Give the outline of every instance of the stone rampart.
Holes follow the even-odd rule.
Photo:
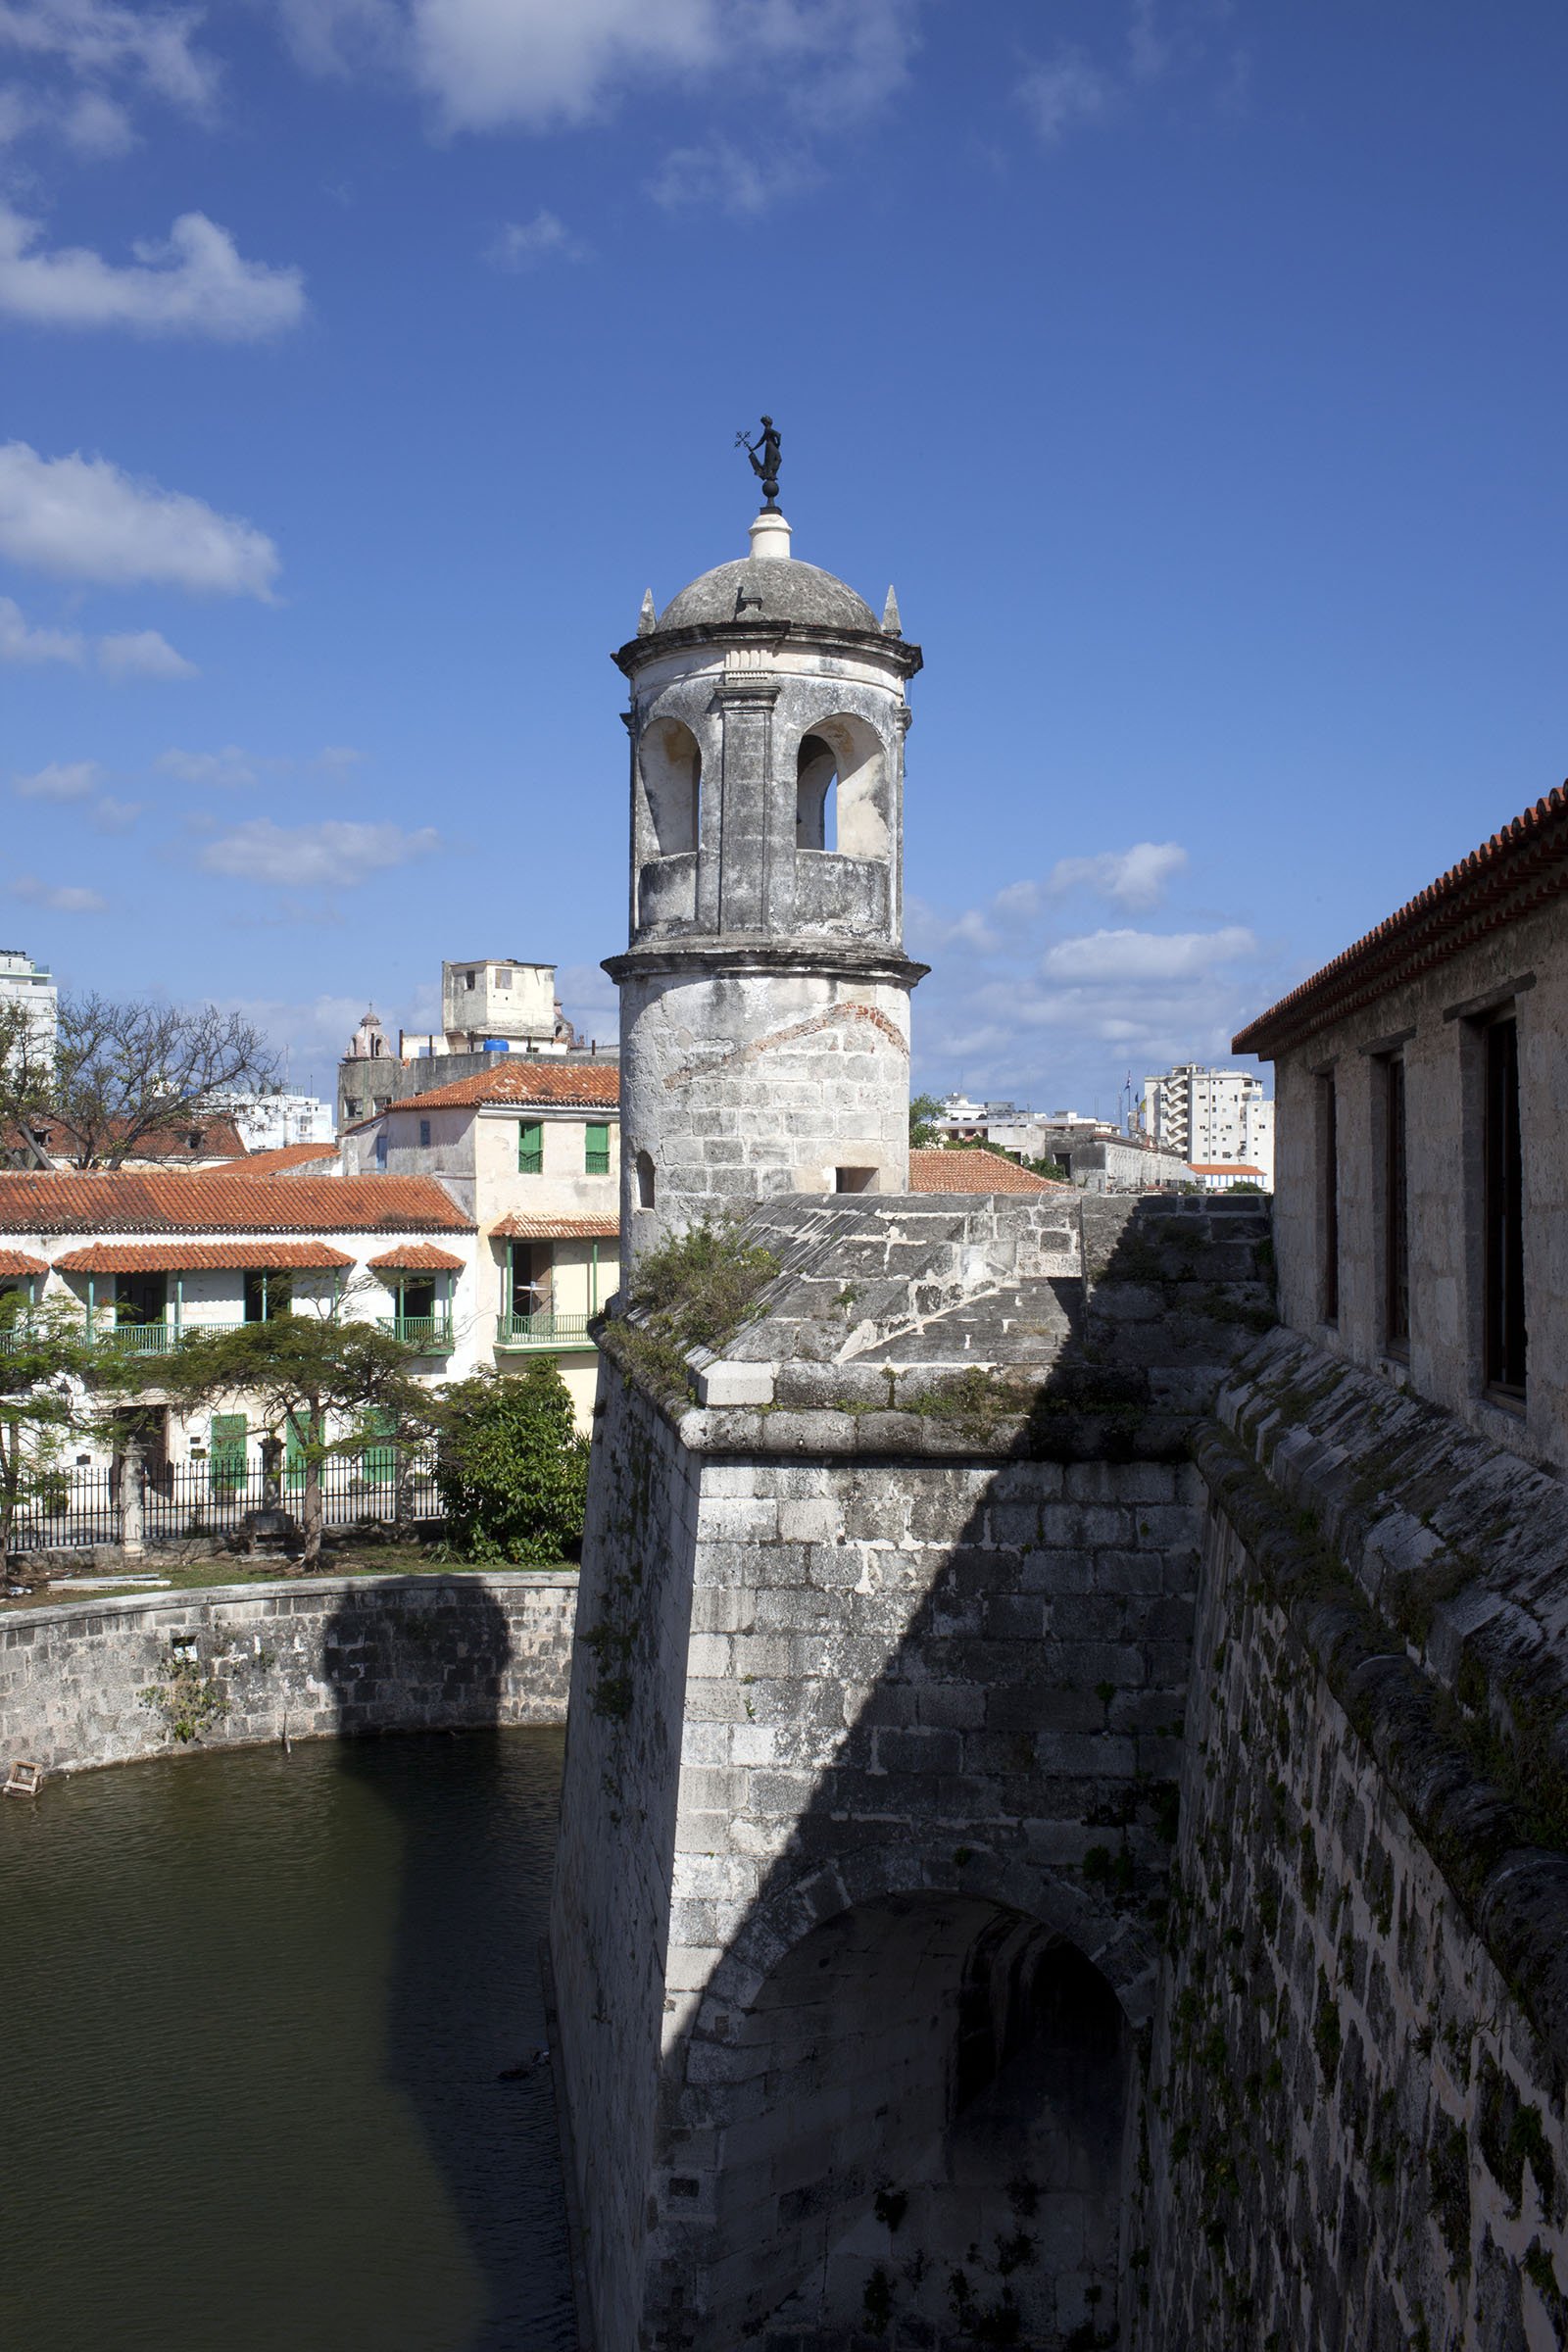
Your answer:
[[[206,1746],[367,1733],[564,1721],[577,1583],[574,1574],[520,1573],[451,1576],[317,1578],[73,1602],[6,1614],[0,1621],[0,1763],[26,1757],[52,1775]]]
[[[1568,2341],[1568,2141],[1562,2095],[1568,2053],[1568,1763],[1558,1622],[1568,1543],[1568,1497],[1559,1486],[1412,1399],[1282,1332],[1261,1347],[1198,1447],[1210,1497],[1166,1970],[1152,2048],[1138,2215],[1126,2234],[1132,2346],[1150,2352],[1230,2343],[1333,2352],[1346,2343],[1519,2352]]]
[[[552,1936],[600,2352],[667,2342],[720,2352],[741,2341],[839,2348],[887,2291],[910,2344],[948,2340],[953,2273],[964,2270],[977,2321],[1046,2344],[1083,2340],[1114,2317],[1121,2153],[1134,2033],[1152,2019],[1189,1669],[1202,1488],[1188,1451],[1192,1429],[1268,1306],[1265,1219],[1250,1204],[1102,1202],[1067,1197],[777,1203],[748,1222],[787,1269],[720,1358],[690,1359],[699,1404],[656,1396],[608,1360],[601,1381]],[[1004,2064],[1008,2034],[1030,2010],[1083,2034],[1097,2054],[1079,2109],[1017,2100]],[[951,2051],[959,2051],[967,2137],[950,2135]],[[1023,2229],[1008,2196],[1039,2193],[1041,2228]],[[900,2199],[898,2244],[877,2205]]]

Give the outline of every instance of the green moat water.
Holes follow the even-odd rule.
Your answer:
[[[521,1730],[195,1756],[86,1775],[0,1807],[0,1909],[4,1955],[4,2254],[0,2261],[0,2340],[9,2352],[547,2352],[574,2344],[554,2107],[547,2066],[503,2081],[545,2041],[536,1947],[545,1924],[563,1734]]]

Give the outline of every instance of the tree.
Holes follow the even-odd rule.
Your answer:
[[[270,1078],[277,1058],[260,1030],[238,1011],[223,1012],[212,1004],[188,1008],[132,1000],[121,1002],[92,993],[61,999],[52,1054],[33,1031],[24,1036],[13,1012],[0,1021],[0,1124],[34,1164],[49,1165],[48,1155],[34,1141],[33,1129],[45,1124],[76,1168],[119,1167],[152,1133],[198,1123],[218,1111],[227,1091],[257,1087]]]
[[[69,1468],[60,1458],[69,1440],[98,1428],[100,1416],[90,1389],[102,1366],[86,1338],[83,1319],[64,1304],[34,1308],[19,1290],[0,1297],[0,1559],[10,1548],[17,1518],[31,1502],[62,1503],[69,1494]]]
[[[909,1145],[911,1149],[927,1148],[942,1142],[941,1132],[936,1123],[943,1113],[944,1106],[940,1100],[926,1093],[912,1098],[909,1106]]]
[[[454,1546],[469,1559],[540,1564],[559,1559],[582,1535],[589,1452],[587,1441],[575,1435],[570,1396],[554,1362],[540,1355],[520,1375],[482,1373],[443,1391],[436,1475]]]
[[[291,1431],[303,1472],[304,1573],[318,1563],[322,1532],[321,1465],[329,1456],[409,1442],[431,1427],[431,1397],[411,1369],[416,1350],[368,1322],[320,1312],[298,1311],[206,1336],[188,1332],[178,1348],[157,1358],[129,1358],[144,1387],[158,1390],[184,1414],[229,1397],[258,1412],[267,1433],[284,1442]],[[332,1421],[349,1424],[331,1439],[326,1433]]]

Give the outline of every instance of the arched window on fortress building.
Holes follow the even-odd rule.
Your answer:
[[[654,1163],[650,1154],[645,1151],[639,1151],[635,1158],[635,1167],[639,1208],[651,1209],[655,1206],[656,1191],[656,1179]]]
[[[887,760],[881,735],[864,720],[847,713],[819,720],[802,737],[797,758],[797,849],[804,851],[825,851],[861,858],[886,858],[889,854],[890,818],[887,803]]]
[[[657,853],[661,858],[697,851],[701,841],[701,751],[694,733],[680,720],[668,717],[655,720],[643,733],[640,748],[642,781]]]

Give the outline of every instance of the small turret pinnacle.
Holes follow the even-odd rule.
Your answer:
[[[645,590],[639,612],[637,634],[639,638],[654,634],[657,617],[655,604],[651,588]]]
[[[894,587],[890,584],[887,594],[881,624],[882,633],[894,636],[902,636],[902,626],[900,611]]]

